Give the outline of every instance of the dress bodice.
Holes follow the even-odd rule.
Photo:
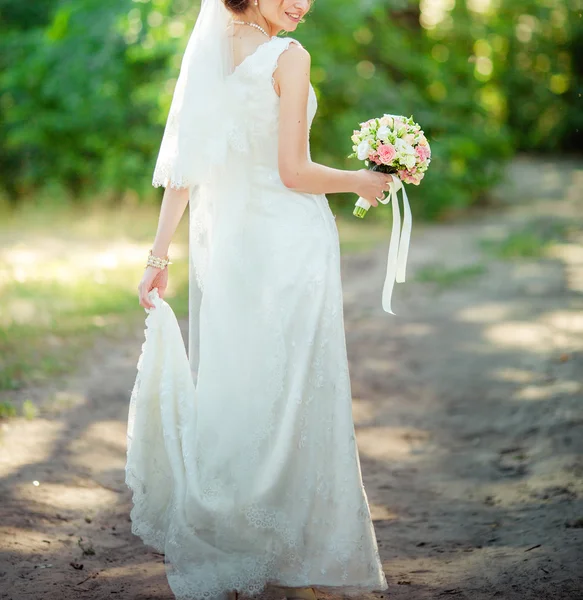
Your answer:
[[[232,110],[229,126],[229,141],[234,150],[248,154],[254,164],[277,169],[278,155],[279,98],[273,86],[273,74],[277,67],[279,56],[293,42],[300,44],[292,38],[283,38],[275,36],[263,43],[240,63],[229,77],[228,84]],[[310,158],[309,139],[309,130],[317,110],[317,99],[313,88],[310,83],[308,103],[308,138],[307,151]]]

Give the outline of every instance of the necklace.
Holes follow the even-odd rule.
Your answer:
[[[264,28],[257,24],[252,22],[241,21],[237,20],[233,20],[233,23],[238,24],[244,25],[248,25],[256,28],[262,32],[265,36],[270,37],[271,37],[265,30]]]

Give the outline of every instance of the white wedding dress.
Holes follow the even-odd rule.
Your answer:
[[[352,594],[387,588],[361,475],[354,430],[344,330],[338,234],[326,197],[286,189],[278,176],[278,99],[271,82],[279,57],[293,39],[273,37],[244,60],[229,77],[235,114],[230,131],[231,162],[228,173],[206,197],[190,196],[191,325],[188,358],[173,311],[153,290],[150,294],[156,306],[146,317],[146,334],[130,404],[126,480],[133,493],[132,531],[165,555],[168,581],[177,599],[221,599],[229,589],[256,596],[268,583],[292,587],[311,586]],[[311,85],[307,119],[310,126],[318,105]],[[236,180],[241,168],[252,175],[238,190]]]

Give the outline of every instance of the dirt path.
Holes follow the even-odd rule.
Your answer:
[[[398,284],[393,301],[398,318],[384,314],[379,307],[385,250],[346,257],[343,262],[347,336],[355,402],[354,409],[363,473],[390,587],[388,597],[412,600],[453,597],[459,599],[583,599],[583,235],[583,164],[516,161],[511,170],[521,189],[509,187],[508,209],[479,215],[464,223],[415,227],[406,284]],[[77,598],[171,599],[161,559],[130,534],[128,490],[124,486],[125,436],[127,405],[143,335],[141,330],[124,345],[100,345],[75,380],[26,393],[43,407],[39,417],[31,421],[16,419],[2,424],[0,444],[0,598],[62,600]],[[515,240],[509,252],[531,247],[545,237],[555,239],[548,257],[499,260],[481,249],[481,238]],[[443,284],[414,281],[414,275]]]

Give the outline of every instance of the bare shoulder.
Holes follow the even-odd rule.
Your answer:
[[[278,65],[284,70],[285,70],[309,67],[311,62],[311,58],[310,54],[301,43],[296,40],[291,40],[288,46],[281,54],[278,61]]]
[[[310,77],[311,58],[309,53],[297,40],[292,40],[284,51],[279,55],[273,77],[274,88],[278,96],[281,95],[282,88],[299,90],[308,84]]]

